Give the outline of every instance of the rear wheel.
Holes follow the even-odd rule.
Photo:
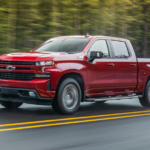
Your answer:
[[[145,89],[144,95],[141,99],[140,97],[139,100],[142,106],[145,107],[150,107],[150,81],[148,81],[148,82]]]
[[[68,114],[72,114],[76,112],[78,109],[80,105],[82,95],[81,93],[81,89],[78,83],[75,79],[71,78],[68,78],[64,80],[61,84],[58,90],[56,97],[56,100],[55,98],[52,105],[54,110],[58,113]]]
[[[21,106],[23,103],[17,102],[0,102],[2,106],[3,106],[9,109],[15,109]]]

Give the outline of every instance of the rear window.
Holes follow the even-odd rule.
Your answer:
[[[119,41],[111,41],[112,43],[115,54],[115,57],[118,58],[125,58],[129,57],[129,53],[125,42]]]
[[[47,41],[40,46],[36,49],[35,50],[35,51],[40,52],[60,52],[73,53],[77,53],[81,52],[90,40],[91,39],[81,38],[56,38],[52,39],[48,41]]]

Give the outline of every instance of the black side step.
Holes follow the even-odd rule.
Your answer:
[[[102,101],[112,100],[116,100],[127,99],[140,98],[144,96],[141,95],[130,95],[126,96],[117,96],[113,97],[115,96],[111,97],[103,97],[89,98],[85,98],[86,103],[87,102],[91,102]]]

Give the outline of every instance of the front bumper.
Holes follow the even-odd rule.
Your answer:
[[[37,91],[40,96],[40,97],[47,98],[54,98],[55,96],[55,91],[50,91],[50,86],[48,90],[47,84],[51,82],[51,79],[34,79],[30,81],[14,80],[10,80],[0,79],[0,86],[3,87],[19,88],[26,89],[33,89]]]
[[[41,97],[38,92],[34,89],[17,88],[4,87],[0,87],[0,101],[18,102],[33,104],[48,105],[50,105],[52,103],[53,99],[54,98],[49,98],[51,97],[47,98]],[[35,96],[36,97],[30,96],[28,94],[29,92],[34,92]]]

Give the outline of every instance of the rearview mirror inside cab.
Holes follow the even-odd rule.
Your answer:
[[[93,51],[89,53],[91,54],[90,55],[89,62],[92,62],[94,59],[99,58],[103,58],[103,52]]]

